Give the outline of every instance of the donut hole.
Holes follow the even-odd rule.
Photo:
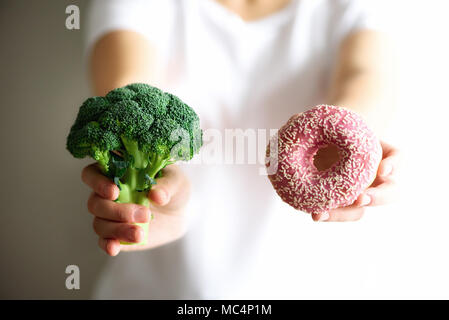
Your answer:
[[[336,163],[340,160],[341,156],[340,155],[339,148],[333,144],[329,144],[318,149],[313,158],[313,163],[315,167],[316,167],[318,171],[324,171],[330,168]]]

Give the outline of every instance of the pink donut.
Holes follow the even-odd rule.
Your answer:
[[[283,201],[300,210],[310,213],[319,213],[340,207],[352,204],[361,193],[365,189],[374,181],[382,155],[382,149],[379,141],[360,116],[350,110],[340,107],[325,105],[319,105],[305,112],[292,116],[271,140],[267,148],[267,160],[268,176],[274,188]],[[329,168],[323,171],[319,171],[312,162],[318,149],[334,144],[339,150],[340,159]],[[277,152],[273,149],[270,155],[271,145],[275,146],[277,142],[278,148]]]

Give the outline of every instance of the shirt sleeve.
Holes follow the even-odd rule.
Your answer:
[[[340,19],[339,24],[341,28],[340,30],[342,35],[346,36],[357,31],[364,30],[373,30],[388,33],[391,27],[390,19],[390,12],[392,12],[387,5],[387,2],[383,0],[378,0],[374,1],[370,0],[347,0],[343,1],[340,1],[339,10],[339,17]]]
[[[84,48],[84,54],[87,56],[95,43],[104,35],[112,31],[119,30],[129,30],[140,33],[152,42],[157,42],[164,34],[168,20],[169,8],[164,4],[169,1],[139,0],[92,0],[89,4],[87,11]]]

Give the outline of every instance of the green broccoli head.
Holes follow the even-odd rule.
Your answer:
[[[190,160],[199,150],[202,145],[202,133],[197,115],[191,107],[181,101],[178,97],[146,84],[136,83],[112,90],[104,97],[93,97],[86,100],[81,107],[67,139],[67,148],[74,157],[79,158],[89,156],[97,160],[105,173],[115,179],[125,177],[127,172],[123,170],[124,162],[127,168],[140,171],[140,175],[145,177],[146,182],[153,179],[159,171],[167,165],[180,160]],[[122,176],[118,177],[114,169],[119,162]]]
[[[89,156],[98,161],[100,165],[104,168],[104,172],[108,170],[109,158],[109,151],[119,148],[121,143],[119,138],[116,135],[109,131],[103,130],[100,126],[98,122],[92,121],[78,129],[71,130],[67,140],[67,147],[75,158],[82,158]]]

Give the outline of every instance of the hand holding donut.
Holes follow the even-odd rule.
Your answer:
[[[382,148],[382,159],[379,166],[375,180],[367,189],[363,191],[352,205],[331,210],[330,211],[317,214],[312,214],[311,216],[314,221],[322,221],[335,222],[354,221],[359,220],[363,215],[366,209],[366,207],[382,205],[394,202],[395,198],[397,197],[396,174],[396,169],[398,165],[399,153],[398,149],[382,141],[380,141]],[[320,158],[315,158],[315,161],[321,161],[325,162],[328,160],[320,160]],[[323,154],[324,158],[327,155]]]
[[[292,116],[288,121],[271,140],[267,148],[267,160],[268,176],[275,190],[282,199],[296,209],[312,214],[313,221],[352,221],[360,219],[366,206],[388,203],[394,196],[393,172],[396,165],[397,150],[384,142],[380,142],[361,117],[353,111],[340,107],[325,105],[319,105],[305,112]]]

